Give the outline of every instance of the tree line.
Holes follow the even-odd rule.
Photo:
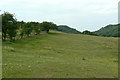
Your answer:
[[[32,35],[37,35],[41,33],[41,31],[46,31],[44,32],[49,33],[49,31],[50,29],[59,31],[69,33],[77,34],[81,34],[92,35],[96,36],[98,35],[93,32],[89,32],[91,31],[86,30],[82,32],[78,31],[75,29],[69,27],[65,25],[58,26],[52,22],[49,22],[45,21],[41,23],[37,22],[31,22],[17,21],[17,20],[14,15],[15,14],[12,14],[8,12],[4,12],[4,13],[0,15],[2,18],[2,40],[4,41],[8,40],[12,41],[16,40],[16,37],[19,37],[21,39],[25,37],[28,37]]]
[[[8,12],[3,12],[5,13],[1,14],[2,18],[2,40],[5,41],[7,40],[14,41],[17,36],[20,36],[21,40],[23,37],[28,37],[32,35],[30,34],[36,35],[40,34],[41,31],[46,31],[46,33],[49,33],[49,30],[52,29],[57,29],[57,25],[52,22],[47,22],[45,21],[41,23],[37,22],[31,22],[17,21],[17,20],[14,15],[15,14],[12,14]]]
[[[84,31],[80,34],[90,35],[97,36],[99,36],[93,32],[91,32],[87,30]]]

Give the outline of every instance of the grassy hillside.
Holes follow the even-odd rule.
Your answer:
[[[3,49],[3,78],[107,78],[111,78],[118,77],[118,45],[117,38],[109,38],[94,36],[85,35],[77,34],[70,34],[58,32],[52,32],[49,34],[43,34],[25,39],[16,41],[14,42],[3,42],[2,51]]]
[[[93,32],[99,36],[112,37],[120,37],[118,34],[118,31],[120,31],[120,28],[117,27],[120,27],[120,24],[116,24],[118,25],[109,25],[100,29],[100,30]]]
[[[82,33],[73,28],[71,28],[65,25],[59,25],[57,31],[59,31],[67,33],[77,34],[81,34]]]

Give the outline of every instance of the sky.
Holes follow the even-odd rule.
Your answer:
[[[4,10],[5,11],[9,12],[13,14],[14,14],[18,21],[22,21],[22,20],[26,22],[31,21],[42,22],[44,21],[53,22],[58,25],[68,25],[68,26],[76,29],[80,31],[88,30],[91,31],[95,31],[101,28],[101,27],[105,27],[106,25],[113,24],[117,24],[118,22],[118,4],[119,0],[0,0],[0,14],[2,14]]]

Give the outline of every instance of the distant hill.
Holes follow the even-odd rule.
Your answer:
[[[81,32],[73,28],[71,28],[65,25],[59,25],[57,31],[59,31],[67,33],[77,34],[81,34]]]
[[[120,24],[116,24],[118,25],[107,25],[107,26],[102,28],[99,30],[94,32],[95,34],[99,36],[110,37],[120,37],[120,35],[118,35],[118,33],[120,30],[120,28],[117,27],[120,27]],[[119,29],[119,30],[118,31],[118,29]]]

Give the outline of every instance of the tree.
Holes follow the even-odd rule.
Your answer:
[[[5,11],[3,15],[2,13],[2,40],[5,41],[6,40],[6,36],[8,28],[7,23],[8,25],[8,19],[10,14],[9,14],[6,12]]]
[[[40,34],[40,30],[41,31],[39,22],[31,22],[31,24],[35,33],[35,35]]]
[[[92,33],[90,31],[86,30],[81,33],[84,34],[90,35]]]
[[[19,22],[17,22],[17,24],[19,27],[19,31],[18,31],[21,39],[22,39],[25,33],[25,29],[24,28],[25,22],[23,21]]]
[[[6,39],[7,33],[8,35],[10,40],[12,41],[14,36],[15,39],[17,27],[16,23],[17,21],[14,17],[14,15],[7,12],[4,12],[2,15],[2,40],[5,41]]]
[[[51,26],[50,29],[55,30],[59,29],[58,28],[58,26],[56,24],[52,23],[51,22]]]
[[[40,34],[41,31],[40,26],[40,25],[36,26],[35,25],[34,29],[36,33],[37,34],[35,35]]]
[[[8,33],[9,38],[11,41],[15,40],[15,38],[17,33],[16,29],[17,31],[17,27],[15,23],[13,24],[9,24],[8,30],[7,34]],[[13,40],[13,38],[14,38],[14,39]]]
[[[24,26],[25,34],[28,36],[28,38],[31,33],[33,29],[33,27],[32,27],[30,22],[26,23],[25,24],[25,28]]]
[[[91,32],[87,30],[86,30],[81,33],[83,34],[92,35],[96,36],[97,35],[93,32]]]
[[[46,31],[48,34],[50,29],[55,29],[57,27],[56,24],[55,24],[51,22],[43,22],[40,24],[42,32],[43,31]]]

